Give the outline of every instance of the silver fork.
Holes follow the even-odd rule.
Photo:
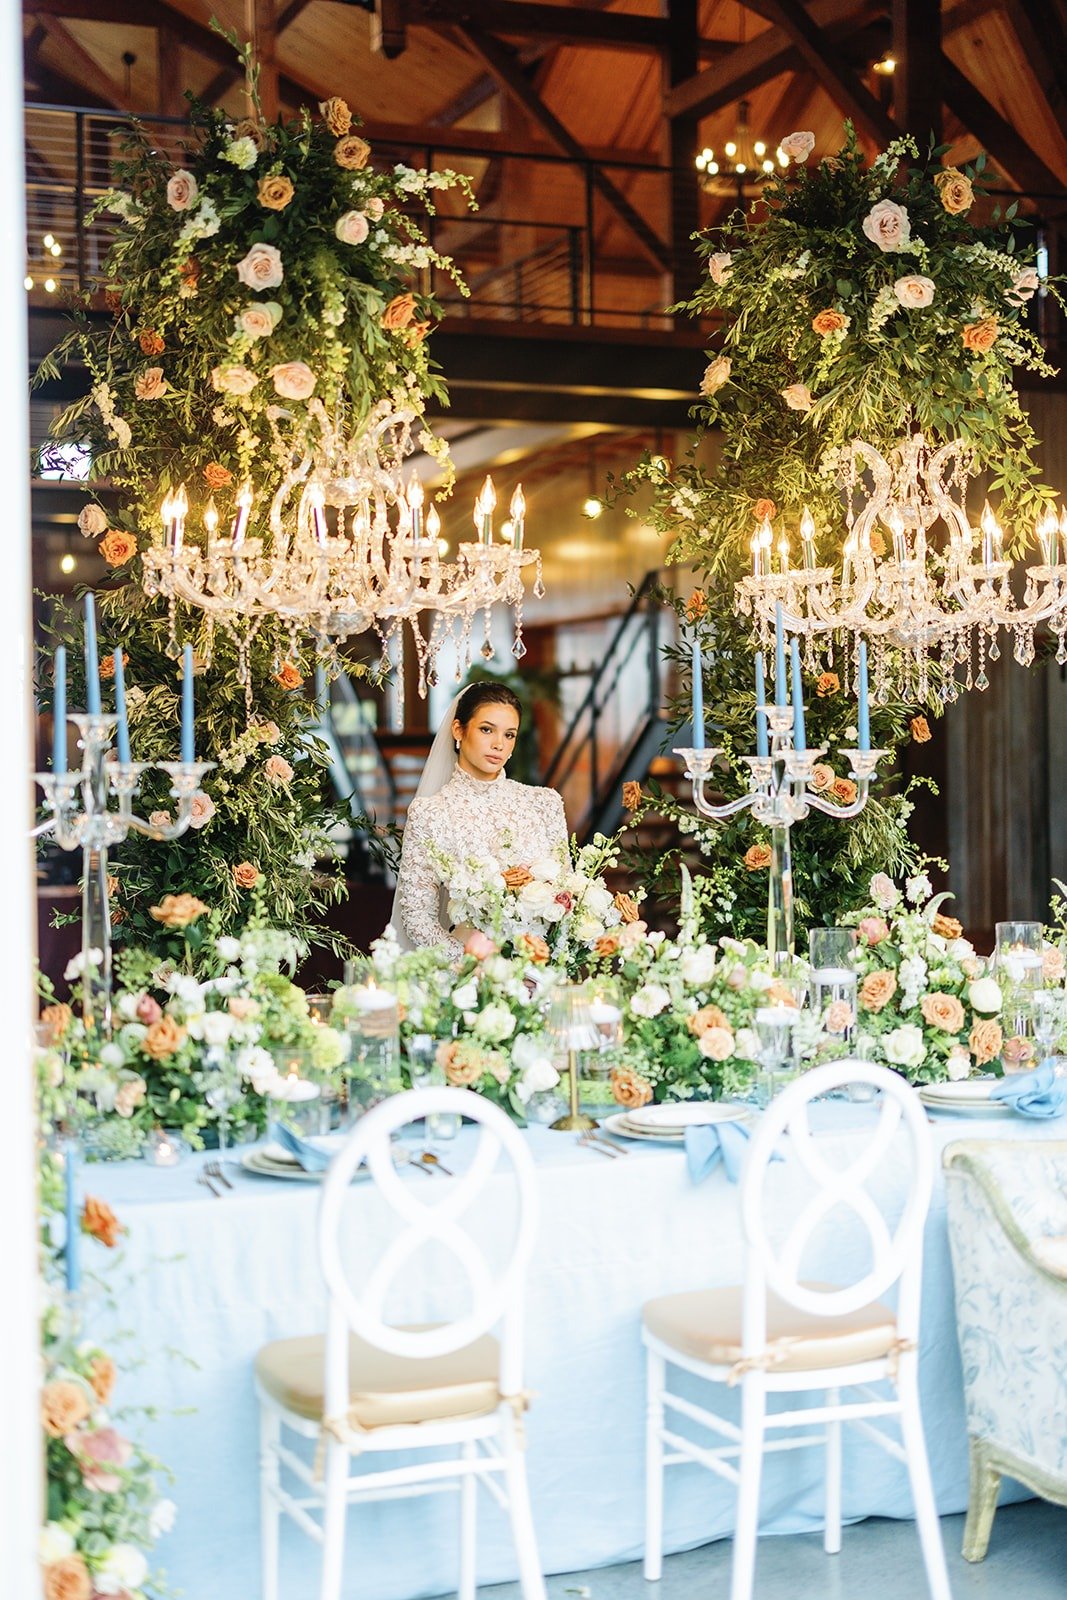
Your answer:
[[[226,1175],[220,1162],[214,1159],[206,1163],[203,1170],[208,1177],[221,1183],[228,1190],[233,1190],[235,1186]]]
[[[598,1130],[588,1130],[588,1138],[599,1146],[607,1149],[615,1156],[624,1157],[630,1154],[629,1150],[618,1145]]]
[[[214,1198],[221,1198],[221,1191],[216,1188],[205,1167],[197,1175],[196,1181],[207,1189]]]

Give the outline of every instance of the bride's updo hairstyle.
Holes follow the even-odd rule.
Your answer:
[[[486,704],[496,704],[508,706],[514,710],[521,721],[522,707],[519,698],[511,688],[503,684],[488,682],[479,682],[469,686],[461,695],[457,703],[454,715],[455,720],[465,730],[480,708]]]

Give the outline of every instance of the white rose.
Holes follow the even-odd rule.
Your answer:
[[[198,196],[198,184],[193,174],[184,169],[179,169],[169,179],[166,190],[168,203],[175,211],[187,211],[195,204]]]
[[[555,883],[561,875],[561,869],[559,864],[553,857],[544,857],[534,862],[529,868],[534,879],[550,883]]]
[[[379,197],[375,196],[367,200],[364,208],[367,215],[373,222],[379,222],[384,212],[384,201]]]
[[[729,381],[732,365],[730,358],[720,355],[710,362],[705,369],[700,385],[700,393],[706,397],[711,397]]]
[[[136,1020],[136,1010],[139,998],[137,994],[126,992],[119,996],[115,1008],[118,1014],[124,1021],[131,1022]]]
[[[367,239],[369,232],[369,224],[367,216],[358,210],[350,210],[339,218],[335,226],[335,236],[340,242],[350,245],[359,245]]]
[[[703,986],[709,982],[715,970],[716,956],[714,946],[704,945],[686,949],[682,955],[680,963],[681,974],[686,983],[692,986]]]
[[[457,1009],[465,1011],[473,1009],[477,1004],[477,987],[475,983],[469,981],[453,991],[452,1000]]]
[[[560,1080],[560,1075],[547,1056],[539,1056],[526,1070],[521,1081],[523,1088],[530,1094],[548,1091],[556,1087]]]
[[[954,1047],[950,1052],[946,1063],[948,1076],[951,1081],[957,1081],[967,1078],[971,1071],[971,1056],[969,1051],[962,1047]]]
[[[220,936],[216,941],[216,950],[221,960],[230,963],[237,961],[241,952],[240,940],[232,936]]]
[[[994,978],[984,977],[971,982],[968,991],[968,999],[973,1010],[985,1016],[994,1016],[1001,1010],[1003,999],[1001,988]]]
[[[957,962],[973,961],[976,956],[975,948],[972,942],[963,936],[950,942],[947,947],[947,954]]]
[[[800,383],[794,383],[781,391],[781,396],[790,409],[806,413],[812,409],[813,401],[809,388],[805,385]]]
[[[480,1038],[493,1043],[502,1043],[510,1037],[515,1029],[515,1017],[505,1006],[495,1003],[491,1003],[482,1009],[474,1024],[474,1032]]]
[[[748,1028],[740,1028],[735,1037],[735,1054],[743,1059],[752,1060],[758,1060],[760,1047],[758,1035],[754,1029]]]
[[[230,143],[222,153],[222,158],[232,164],[240,170],[248,170],[255,165],[258,155],[258,150],[255,142],[249,137],[245,136]]]
[[[919,873],[906,880],[905,891],[908,900],[913,904],[917,904],[924,900],[929,898],[932,893],[932,885],[928,876],[924,873]]]
[[[661,986],[649,983],[645,985],[632,996],[629,1007],[635,1016],[653,1018],[670,1005],[670,994]]]
[[[274,1060],[266,1049],[256,1044],[242,1049],[238,1054],[236,1064],[240,1072],[250,1083],[255,1093],[265,1095],[278,1075]]]
[[[257,375],[249,369],[240,364],[222,364],[213,368],[211,372],[212,385],[216,391],[243,396],[249,394],[259,381]]]
[[[896,905],[900,898],[899,890],[886,873],[877,873],[872,877],[869,887],[870,896],[874,903],[882,910],[890,910]]]
[[[803,164],[809,157],[814,147],[815,141],[814,134],[809,131],[798,131],[789,135],[781,141],[780,148],[782,152],[791,162]]]
[[[709,273],[715,285],[722,285],[728,277],[732,268],[732,254],[728,252],[716,252],[709,259]]]
[[[540,880],[536,880],[524,886],[520,893],[519,898],[523,911],[539,915],[544,914],[553,903],[555,896],[554,884]]]
[[[177,1513],[177,1505],[171,1500],[164,1498],[158,1501],[152,1509],[149,1515],[149,1530],[151,1539],[157,1539],[172,1530],[175,1524]]]
[[[883,1045],[885,1059],[893,1065],[914,1069],[920,1066],[925,1057],[925,1043],[922,1030],[917,1024],[902,1024],[884,1036]]]
[[[100,1049],[99,1058],[101,1065],[111,1069],[120,1068],[124,1063],[124,1054],[120,1046],[113,1042],[109,1042]]]
[[[281,255],[276,246],[257,242],[235,268],[240,281],[253,290],[277,287],[283,281],[284,271]]]
[[[78,514],[77,524],[81,533],[86,537],[95,537],[101,535],[107,530],[108,520],[102,508],[94,503],[87,503]]]
[[[603,918],[611,908],[613,904],[613,896],[607,888],[594,883],[586,892],[584,896],[584,905],[589,914],[596,917]]]
[[[66,1528],[55,1522],[47,1522],[40,1531],[38,1539],[38,1555],[41,1565],[47,1566],[73,1554],[76,1547],[74,1538]]]
[[[908,275],[897,280],[894,285],[894,291],[900,304],[907,308],[924,308],[932,304],[935,293],[935,284],[930,278],[919,275]]]
[[[94,1580],[98,1594],[122,1594],[141,1587],[148,1575],[148,1561],[143,1552],[131,1544],[113,1544],[96,1571]]]
[[[888,199],[877,202],[862,224],[864,234],[884,252],[896,252],[906,247],[910,241],[910,221],[906,209]]]
[[[226,1044],[230,1037],[233,1025],[233,1019],[226,1012],[207,1012],[203,1018],[202,1029],[204,1042],[210,1047],[218,1047]]]

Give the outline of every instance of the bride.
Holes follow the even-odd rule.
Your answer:
[[[432,862],[431,848],[456,858],[472,854],[492,854],[503,867],[524,864],[567,850],[567,829],[562,800],[556,791],[515,782],[504,774],[520,726],[521,708],[517,696],[505,685],[483,682],[468,687],[452,703],[434,741],[418,790],[408,809],[392,923],[402,945],[411,949],[444,944],[455,957],[462,955],[464,936],[471,931],[447,927],[447,893]]]

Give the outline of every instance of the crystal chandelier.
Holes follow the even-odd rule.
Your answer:
[[[211,498],[202,512],[203,541],[188,538],[189,501],[184,484],[162,502],[162,539],[144,552],[144,587],[149,596],[162,596],[169,604],[172,648],[177,648],[177,609],[180,604],[204,614],[209,652],[214,629],[220,625],[236,642],[241,680],[247,684],[251,643],[267,618],[280,622],[295,655],[301,638],[310,636],[321,653],[331,654],[340,642],[374,628],[386,661],[393,643],[402,652],[406,622],[417,654],[419,694],[435,681],[437,656],[446,638],[457,641],[457,677],[470,665],[474,627],[480,612],[483,620],[482,657],[492,659],[491,620],[493,606],[501,603],[513,610],[513,656],[522,658],[523,570],[536,567],[535,595],[543,595],[540,552],[524,548],[526,502],[519,485],[510,504],[510,538],[494,538],[495,490],[487,477],[474,507],[474,538],[461,543],[450,561],[436,505],[424,513],[424,490],[413,474],[403,482],[402,464],[414,447],[411,435],[416,413],[379,402],[354,438],[344,437],[315,399],[308,408],[318,426],[318,444],[292,454],[278,432],[281,415],[272,420],[278,456],[287,466],[269,507],[264,538],[248,533],[255,494],[248,481],[239,489],[231,528],[220,536],[220,515]]]
[[[1067,513],[1046,512],[1036,529],[1039,563],[1026,566],[1021,603],[1012,588],[1014,564],[1005,554],[1003,534],[987,502],[977,530],[971,525],[965,503],[966,482],[975,470],[971,453],[959,440],[931,449],[917,432],[886,458],[870,444],[856,439],[843,455],[840,483],[846,498],[846,530],[839,568],[817,562],[815,523],[806,507],[799,523],[801,566],[793,567],[786,533],[776,543],[770,520],[761,522],[752,539],[752,572],[735,586],[741,614],[754,616],[757,639],[767,647],[779,602],[787,628],[803,638],[808,669],[832,663],[835,647],[850,656],[860,638],[870,641],[875,700],[884,705],[894,695],[921,701],[930,695],[932,663],[939,662],[941,680],[933,686],[946,700],[956,700],[961,688],[987,688],[986,662],[999,658],[1001,629],[1013,636],[1015,659],[1022,665],[1033,664],[1035,628],[1046,623],[1057,638],[1057,662],[1067,663]]]
[[[700,177],[700,184],[705,192],[726,195],[738,195],[747,191],[756,192],[765,179],[775,172],[776,162],[784,170],[790,162],[780,148],[772,151],[764,140],[753,137],[749,124],[750,103],[744,99],[739,102],[737,123],[733,138],[725,142],[722,151],[718,156],[712,147],[706,145],[695,158],[695,165]]]

